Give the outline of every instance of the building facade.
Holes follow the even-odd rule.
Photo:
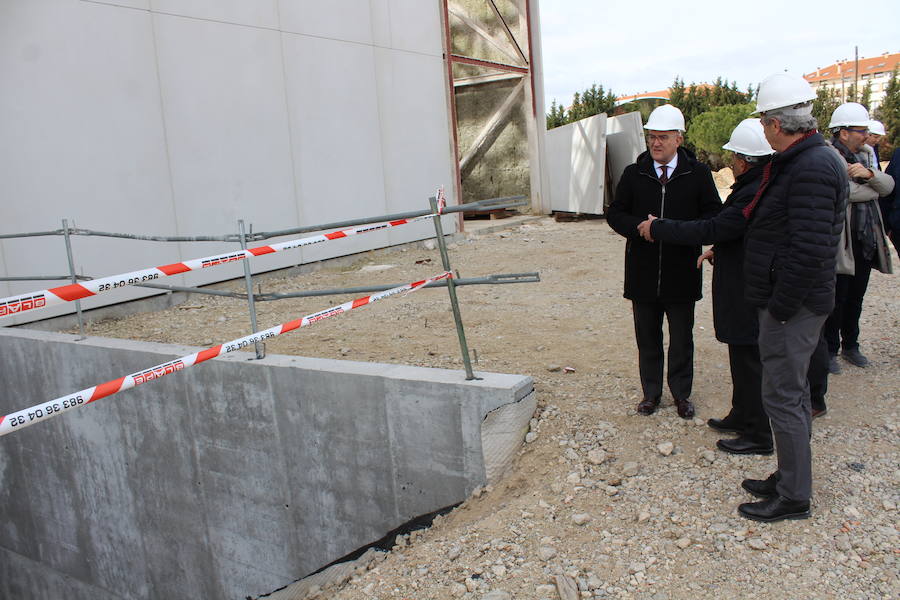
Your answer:
[[[880,106],[884,98],[893,70],[900,65],[900,53],[885,53],[876,57],[858,59],[858,72],[855,60],[843,60],[805,75],[804,76],[815,90],[823,87],[833,89],[837,91],[842,101],[848,101],[854,85],[856,82],[861,93],[867,85],[871,83],[871,94],[868,108],[871,113]]]

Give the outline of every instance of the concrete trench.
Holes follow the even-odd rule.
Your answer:
[[[515,457],[537,402],[531,377],[477,372],[481,380],[466,381],[461,371],[273,355],[257,361],[248,353],[233,353],[0,437],[0,597],[23,599],[245,598],[269,594],[378,539],[416,517],[462,502],[474,489],[495,480]],[[0,327],[0,414],[5,414],[193,352],[197,348],[102,338],[80,340],[73,335]]]

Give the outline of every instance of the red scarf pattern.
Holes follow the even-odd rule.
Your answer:
[[[772,167],[774,163],[774,158],[764,166],[762,180],[758,189],[754,197],[750,203],[742,209],[742,213],[745,219],[749,220],[761,197],[770,183]],[[807,132],[788,146],[781,154],[782,154],[817,133],[816,129]]]

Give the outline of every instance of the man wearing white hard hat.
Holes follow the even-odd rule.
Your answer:
[[[723,149],[733,152],[732,166],[735,181],[721,211],[710,220],[683,221],[651,216],[639,226],[640,233],[646,240],[685,245],[715,244],[714,248],[704,253],[697,262],[698,269],[704,257],[711,260],[714,252],[712,291],[715,338],[728,345],[732,387],[731,409],[726,417],[708,419],[707,424],[716,431],[737,433],[739,437],[722,439],[717,442],[718,449],[728,453],[769,455],[773,453],[772,433],[761,400],[762,371],[758,347],[758,329],[756,311],[744,299],[743,255],[743,239],[747,224],[742,211],[758,191],[764,167],[775,153],[766,139],[759,119],[745,119],[734,129]]]
[[[760,86],[756,104],[765,136],[776,153],[764,170],[759,189],[742,213],[747,220],[744,267],[746,301],[757,309],[760,357],[763,369],[762,402],[771,424],[777,457],[777,470],[765,479],[745,479],[741,487],[763,500],[739,505],[738,512],[746,518],[768,522],[809,517],[812,492],[812,461],[810,443],[812,417],[807,374],[811,357],[819,342],[822,326],[834,303],[835,263],[848,187],[847,173],[839,157],[816,129],[816,121],[812,114],[812,102],[817,95],[802,77],[781,73],[768,77]]]
[[[714,216],[722,206],[710,170],[683,147],[684,118],[680,110],[670,105],[662,105],[652,112],[646,125],[649,149],[638,157],[636,162],[625,169],[618,185],[615,197],[607,212],[608,223],[618,233],[626,238],[624,297],[632,301],[633,314],[643,397],[637,407],[638,414],[650,415],[658,409],[663,389],[664,351],[663,344],[663,318],[667,318],[669,335],[667,382],[679,416],[688,419],[694,417],[694,408],[690,398],[693,380],[693,343],[694,303],[701,298],[701,275],[694,265],[701,252],[701,245],[681,246],[643,240],[637,227],[650,214],[671,219],[689,220]]]
[[[869,366],[868,358],[859,350],[859,320],[872,267],[884,273],[892,273],[891,259],[878,199],[890,194],[894,187],[894,180],[874,166],[874,157],[865,143],[869,133],[870,122],[868,111],[858,103],[849,102],[841,105],[833,112],[829,126],[833,136],[831,142],[845,160],[850,183],[850,192],[838,260],[835,306],[825,325],[825,333],[831,356],[831,372],[841,372],[836,356],[839,350],[846,361],[858,367]]]
[[[884,126],[880,121],[870,119],[868,129],[870,130],[866,140],[866,145],[871,149],[872,159],[872,164],[875,169],[881,171],[879,152],[879,145],[881,140],[886,134]]]

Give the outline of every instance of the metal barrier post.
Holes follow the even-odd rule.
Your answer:
[[[477,379],[473,372],[463,325],[459,308],[454,277],[446,279],[453,314],[457,331],[467,380]],[[430,197],[429,200],[432,212],[436,215],[433,217],[437,240],[440,251],[444,271],[451,272],[450,262],[439,214],[437,201],[436,197]]]
[[[249,260],[245,259],[243,263],[245,279],[247,290],[247,298],[250,315],[252,331],[254,333],[258,332],[257,317],[255,306],[255,297],[253,291],[252,278]],[[247,249],[244,221],[242,219],[238,221],[240,236],[240,243],[243,250]],[[261,359],[265,357],[265,345],[261,342],[255,342],[256,354],[256,359]]]
[[[62,219],[62,225],[65,242],[68,263],[71,279],[71,283],[77,283],[77,276],[75,268],[73,255],[67,219]],[[85,337],[85,332],[80,300],[75,300],[76,311],[81,339]]]

